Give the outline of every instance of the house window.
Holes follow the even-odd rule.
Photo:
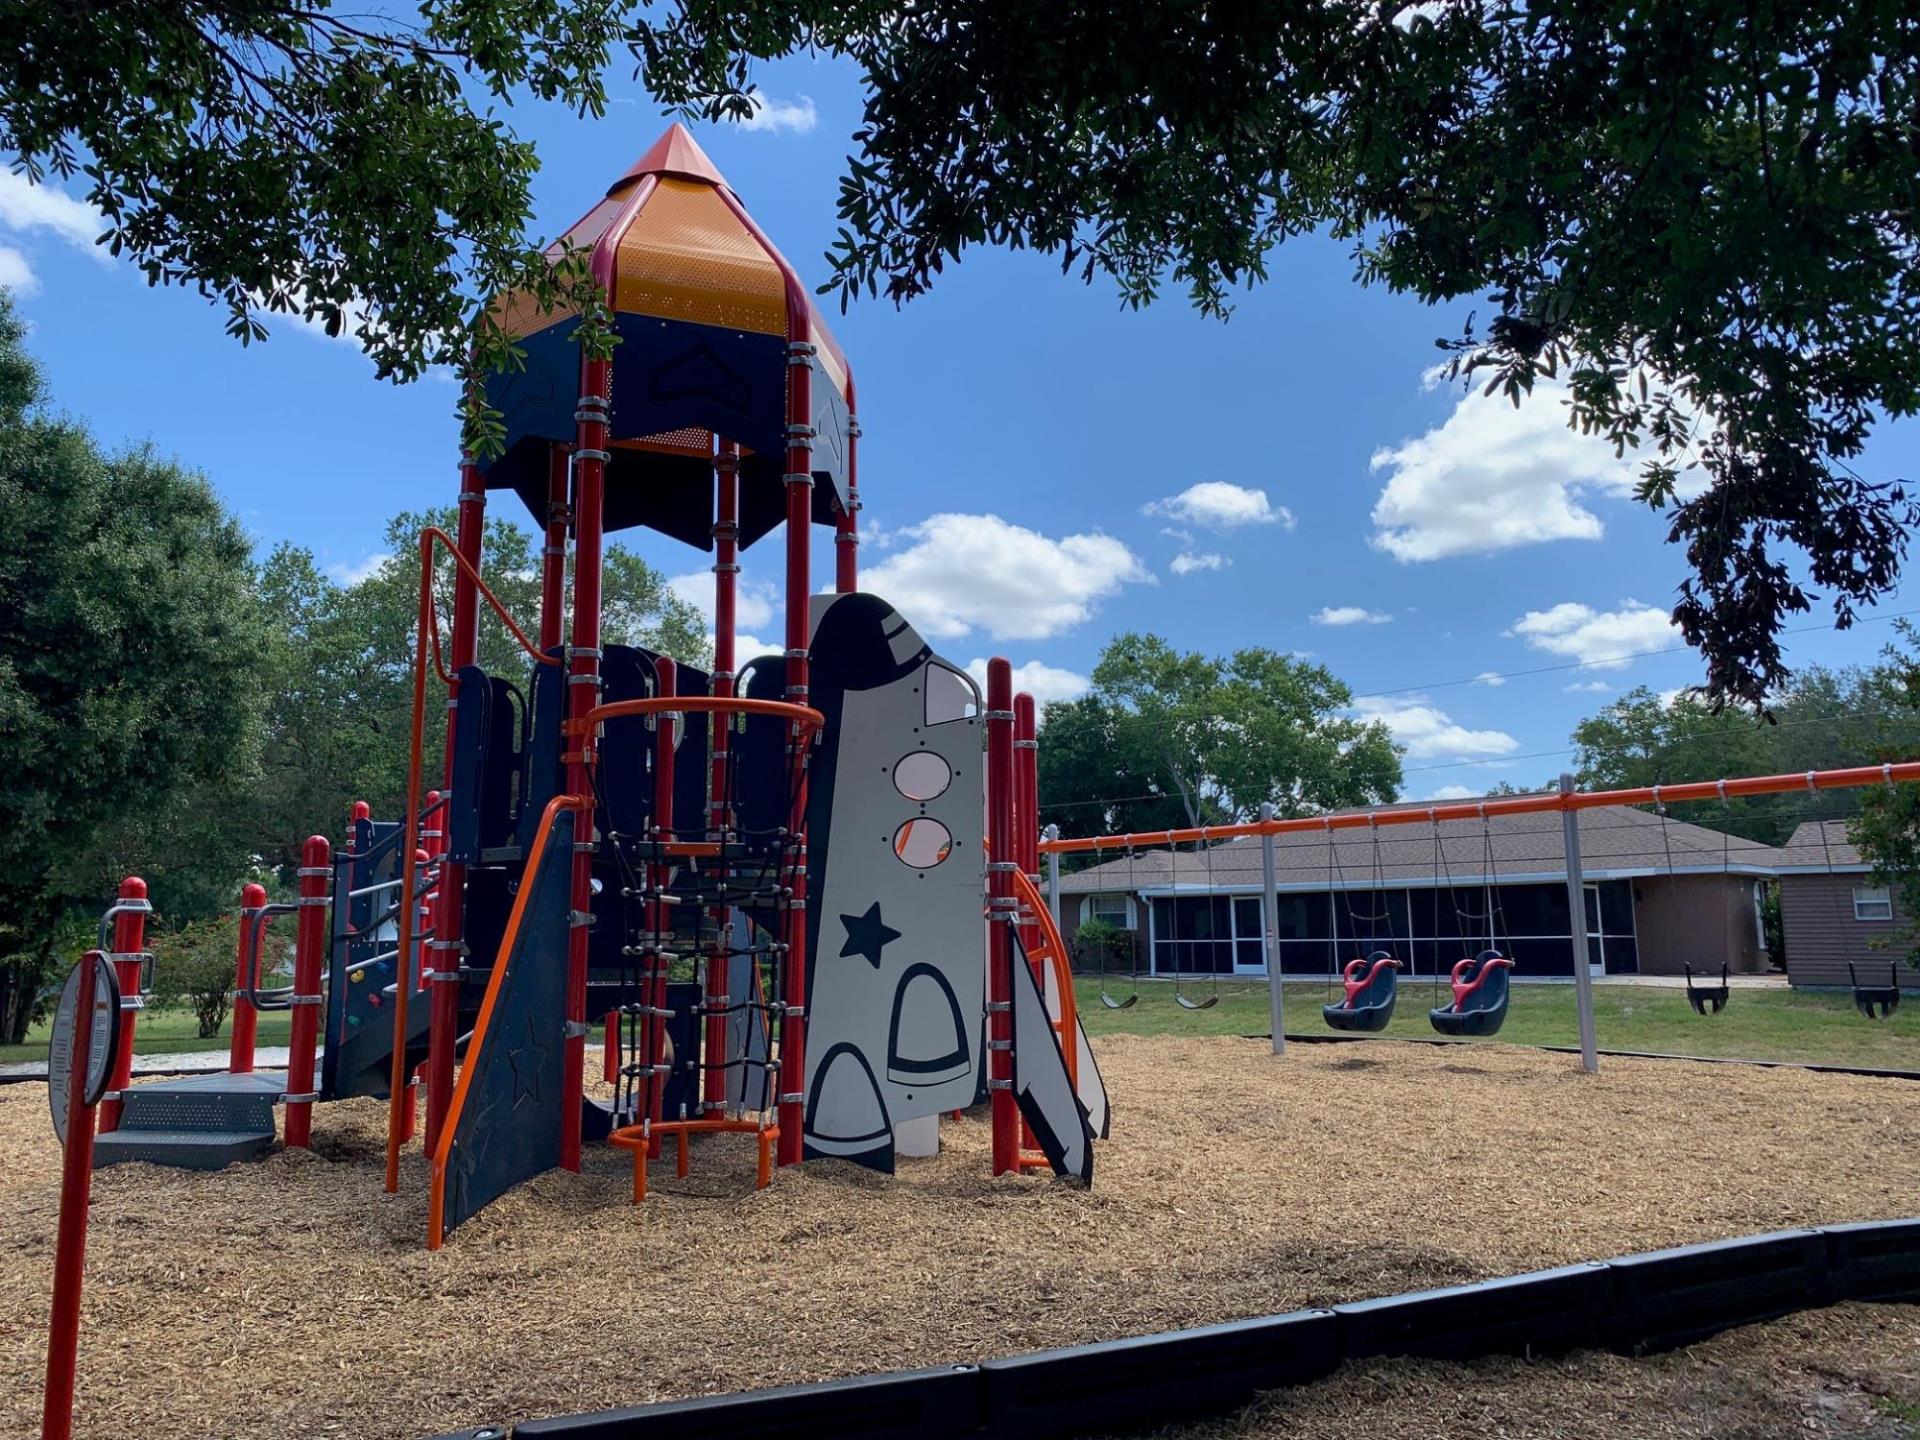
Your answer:
[[[1857,921],[1890,921],[1892,917],[1892,903],[1889,887],[1854,886],[1852,890],[1854,917]]]
[[[1125,894],[1097,894],[1089,897],[1086,914],[1088,920],[1097,920],[1128,931],[1133,928],[1132,908]]]

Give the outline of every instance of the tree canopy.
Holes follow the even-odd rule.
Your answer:
[[[1800,671],[1774,700],[1772,724],[1737,706],[1717,711],[1694,694],[1661,696],[1643,687],[1628,692],[1574,730],[1579,782],[1585,788],[1638,787],[1755,774],[1796,774],[1811,770],[1873,764],[1920,755],[1920,712],[1897,666],[1883,664],[1834,670],[1815,665]],[[1724,830],[1769,844],[1782,844],[1802,820],[1843,818],[1856,813],[1868,791],[1832,790],[1681,804],[1668,807],[1673,818]]]
[[[1910,120],[1920,102],[1920,27],[1899,0],[1693,0],[1658,6],[1622,0],[1264,0],[1227,7],[1149,0],[1119,10],[1087,0],[424,0],[413,17],[340,12],[324,0],[165,0],[143,5],[22,5],[0,14],[0,142],[32,173],[79,174],[109,223],[104,239],[156,282],[193,285],[224,306],[235,334],[257,336],[260,310],[291,310],[356,334],[385,374],[407,379],[435,363],[495,367],[514,359],[483,301],[509,287],[585,306],[591,336],[605,335],[578,255],[551,269],[528,233],[534,154],[498,113],[517,97],[603,114],[607,70],[629,63],[662,107],[712,119],[751,113],[757,62],[802,52],[850,61],[867,96],[841,188],[831,290],[909,300],[976,245],[1038,248],[1138,305],[1172,282],[1210,313],[1267,276],[1276,245],[1309,231],[1348,243],[1358,279],[1432,302],[1473,299],[1485,318],[1441,339],[1461,372],[1523,402],[1541,375],[1567,376],[1570,423],[1646,456],[1642,499],[1664,512],[1688,563],[1674,615],[1706,659],[1711,696],[1762,706],[1786,676],[1779,639],[1785,617],[1826,601],[1842,623],[1896,585],[1915,511],[1902,482],[1855,470],[1874,421],[1920,406],[1920,266],[1915,266],[1920,166]],[[499,431],[475,408],[468,439],[484,448]]]
[[[0,1040],[18,1040],[51,957],[62,903],[80,875],[135,823],[186,824],[185,797],[214,793],[251,772],[259,752],[259,654],[265,628],[253,592],[248,538],[202,479],[142,448],[108,453],[78,423],[45,410],[38,371],[23,347],[23,327],[4,294],[0,294],[0,756]]]
[[[1384,725],[1350,718],[1351,691],[1324,667],[1257,647],[1219,658],[1178,651],[1157,636],[1123,633],[1105,645],[1094,671],[1091,695],[1047,707],[1040,750],[1041,822],[1058,823],[1067,834],[1201,825],[1250,818],[1267,802],[1283,817],[1393,799],[1401,778],[1399,758]]]

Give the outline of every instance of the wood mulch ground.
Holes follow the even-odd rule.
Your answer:
[[[1041,1178],[990,1180],[984,1122],[945,1125],[943,1154],[888,1179],[839,1164],[810,1165],[752,1193],[750,1147],[723,1136],[698,1153],[688,1181],[657,1167],[654,1198],[631,1209],[625,1156],[594,1150],[583,1175],[542,1176],[468,1222],[438,1255],[424,1252],[424,1166],[410,1153],[399,1197],[380,1191],[383,1106],[363,1100],[321,1109],[312,1153],[285,1152],[216,1175],[124,1165],[95,1176],[79,1433],[164,1437],[322,1435],[414,1438],[465,1425],[845,1374],[951,1362],[1273,1312],[1777,1227],[1912,1214],[1920,1191],[1920,1095],[1906,1082],[1741,1067],[1610,1060],[1599,1077],[1583,1076],[1569,1057],[1510,1047],[1297,1046],[1279,1063],[1255,1040],[1113,1036],[1098,1043],[1117,1114],[1089,1192]],[[59,1176],[43,1085],[0,1086],[0,1249],[12,1264],[0,1325],[0,1434],[28,1434],[37,1418]]]
[[[1375,1362],[1349,1368],[1315,1385],[1274,1394],[1235,1421],[1174,1432],[1183,1440],[1457,1440],[1464,1436],[1501,1440],[1910,1440],[1920,1437],[1920,1306],[1846,1305],[1727,1333],[1687,1350],[1641,1359],[1587,1352],[1545,1360],[1494,1359],[1466,1364],[1413,1361]]]

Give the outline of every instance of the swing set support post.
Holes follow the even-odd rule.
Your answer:
[[[1269,1002],[1272,1054],[1280,1056],[1285,1053],[1283,984],[1277,944],[1277,898],[1275,844],[1272,829],[1261,831],[1263,950],[1269,984]],[[1275,818],[1272,803],[1262,803],[1259,812],[1259,821],[1266,826]],[[1049,860],[1057,863],[1057,856],[1050,855]]]
[[[1570,939],[1577,1004],[1579,1037],[1582,1069],[1588,1073],[1598,1073],[1599,1066],[1590,964],[1587,952],[1583,869],[1580,852],[1577,811],[1569,805],[1561,810],[1566,861]],[[1574,792],[1574,778],[1564,771],[1559,778],[1559,790],[1563,799]]]

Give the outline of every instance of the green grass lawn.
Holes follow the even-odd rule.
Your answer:
[[[1911,996],[1894,1018],[1875,1022],[1860,1017],[1847,993],[1733,989],[1726,1009],[1719,1016],[1695,1016],[1682,990],[1639,986],[1598,986],[1594,989],[1597,1037],[1601,1048],[1716,1057],[1780,1060],[1920,1070],[1920,997]],[[1270,1031],[1266,982],[1222,981],[1217,1006],[1195,1013],[1176,1006],[1171,983],[1142,982],[1138,1004],[1118,1012],[1100,1004],[1098,982],[1082,977],[1075,988],[1089,1034],[1265,1034]],[[1578,1045],[1576,994],[1573,985],[1513,985],[1510,1011],[1498,1041],[1526,1045]],[[1426,1011],[1447,999],[1444,987],[1436,992],[1425,978],[1401,982],[1399,1003],[1385,1037],[1436,1039]],[[1315,982],[1287,982],[1283,990],[1288,1034],[1330,1034],[1319,1008],[1340,998],[1338,988]],[[1211,989],[1205,980],[1185,987],[1190,999],[1203,999]],[[1122,978],[1114,988],[1118,999],[1128,983]]]
[[[215,1038],[200,1038],[195,1016],[186,1009],[172,1010],[149,1010],[138,1013],[135,1048],[138,1055],[152,1055],[226,1049],[231,1041],[231,1018]],[[0,1064],[45,1061],[48,1044],[48,1027],[40,1024],[30,1030],[25,1044],[0,1046]],[[262,1013],[258,1018],[257,1045],[278,1046],[287,1044],[290,1021],[289,1013]]]

